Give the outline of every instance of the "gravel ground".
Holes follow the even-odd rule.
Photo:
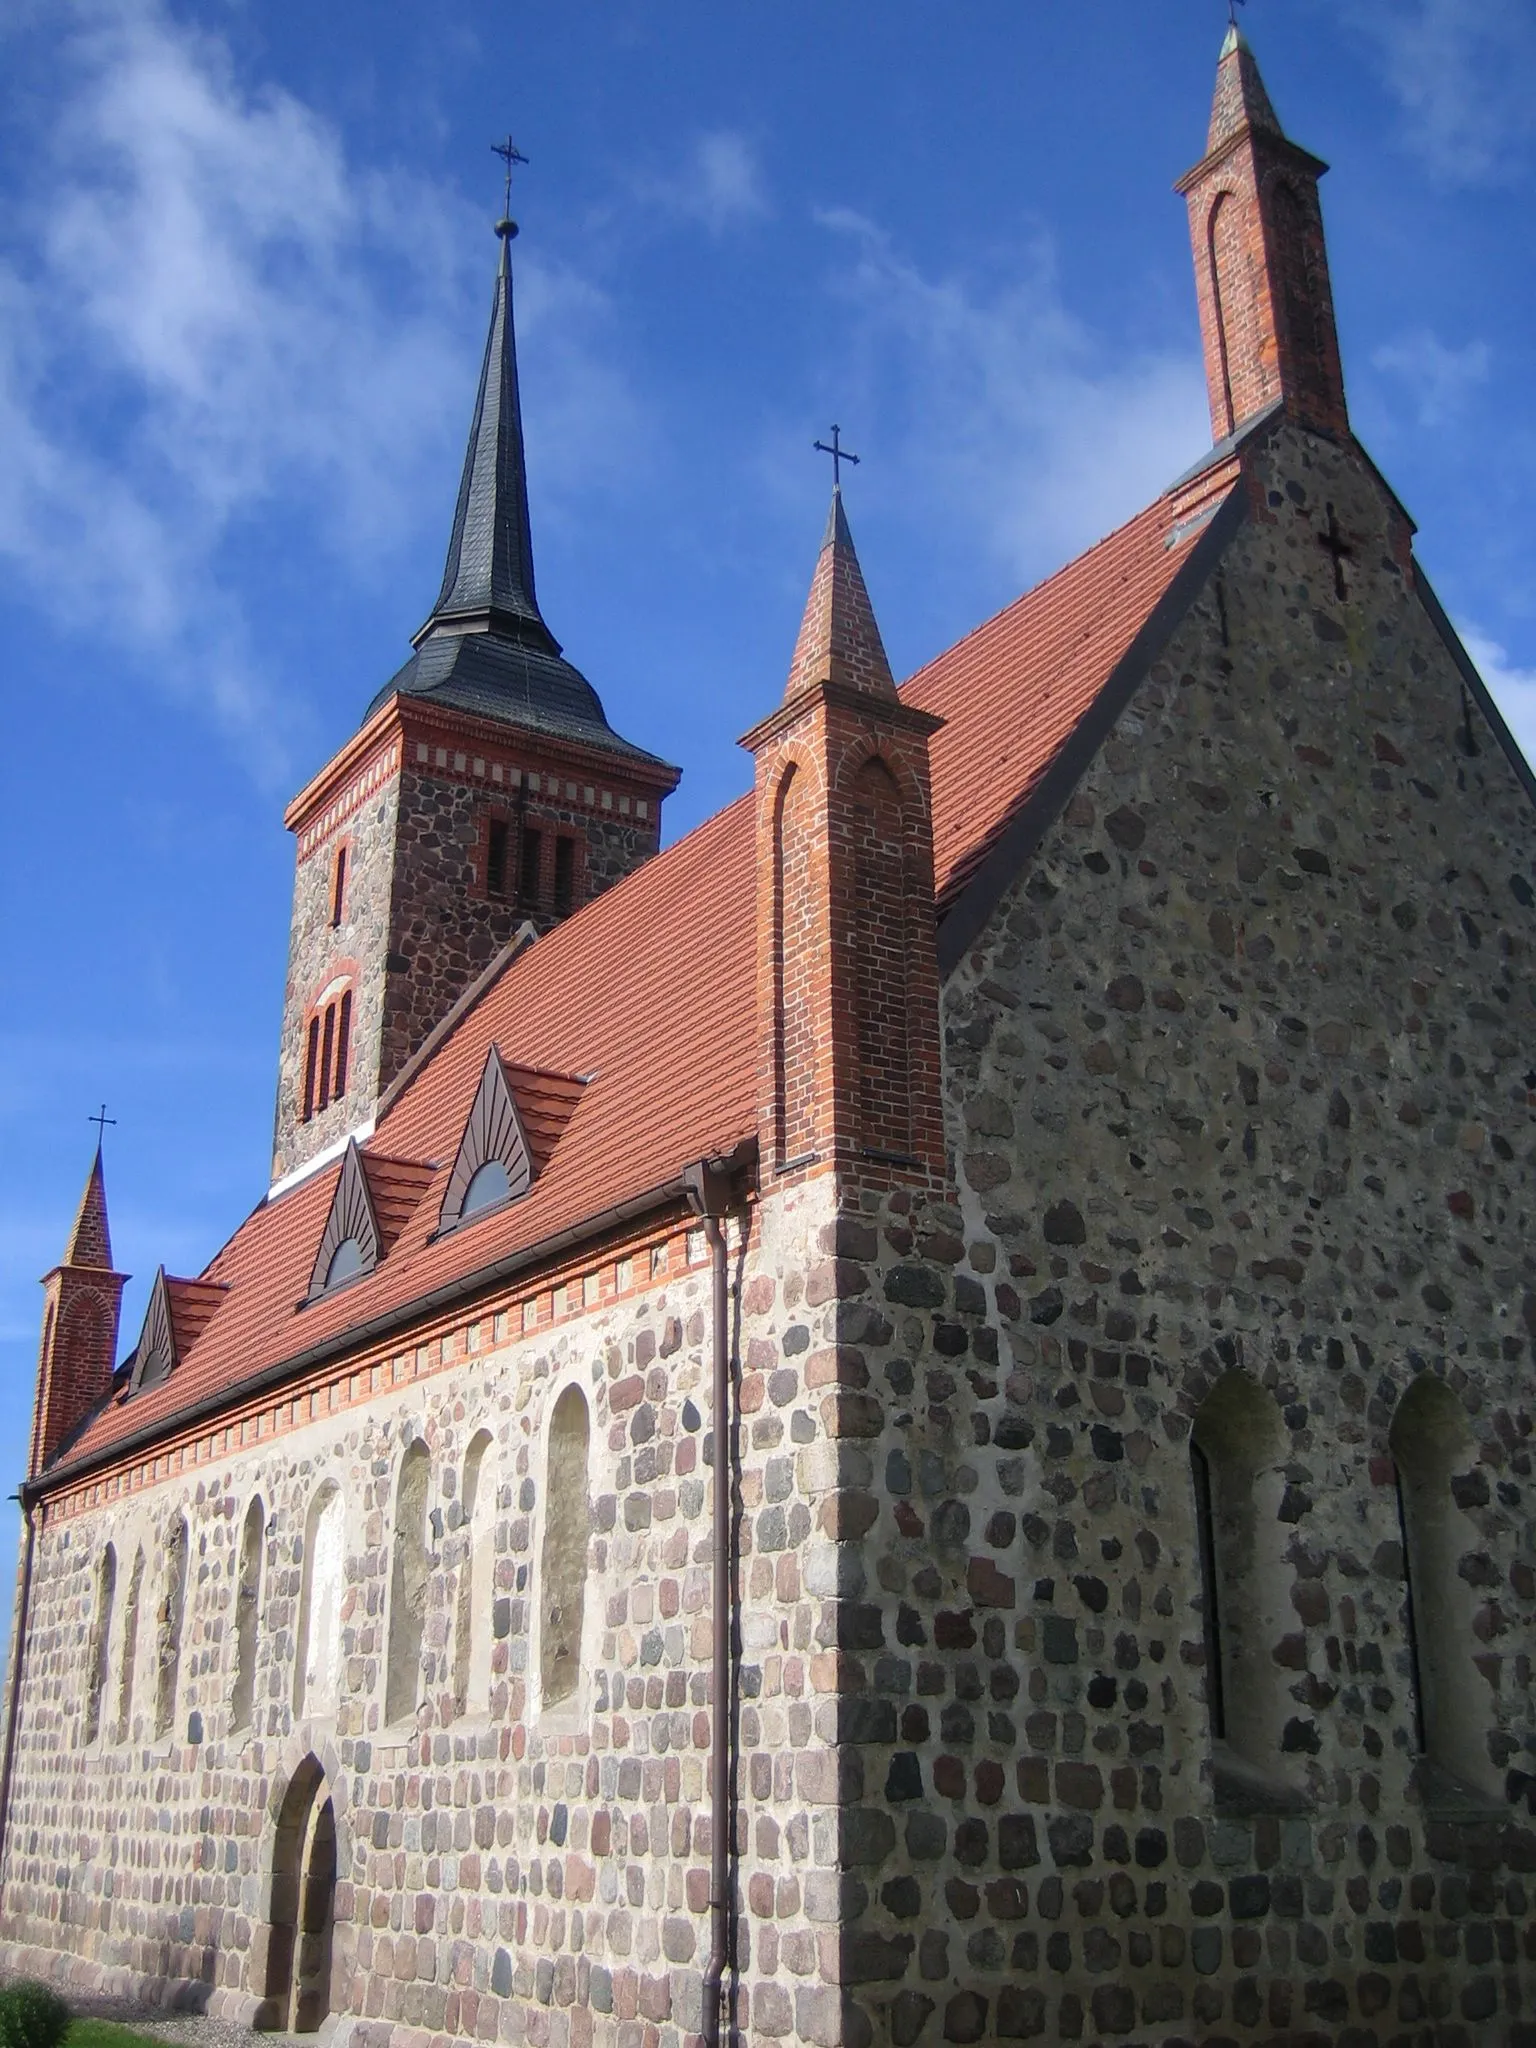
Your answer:
[[[181,2048],[255,2048],[255,2044],[273,2044],[273,2048],[313,2048],[314,2037],[274,2032],[256,2034],[242,2025],[190,2011],[172,2011],[125,1999],[93,1996],[65,1991],[70,2010],[78,2017],[110,2020]]]

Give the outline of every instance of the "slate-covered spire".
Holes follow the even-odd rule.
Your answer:
[[[444,624],[458,628],[482,622],[558,653],[559,648],[541,616],[536,599],[526,470],[516,354],[510,245],[518,227],[508,218],[497,223],[501,251],[490,325],[441,589],[430,617],[416,637],[416,645]]]
[[[834,487],[827,525],[792,660],[784,700],[787,704],[819,682],[839,683],[878,697],[896,697],[894,680],[866,588],[839,489]]]
[[[1221,48],[1205,156],[1177,185],[1188,201],[1214,438],[1219,443],[1278,404],[1297,423],[1338,440],[1350,433],[1317,182],[1328,167],[1284,134],[1246,38],[1233,26]]]
[[[64,1266],[79,1268],[95,1268],[110,1272],[113,1266],[106,1203],[102,1150],[99,1143],[62,1260]]]

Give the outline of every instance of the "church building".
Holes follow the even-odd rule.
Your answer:
[[[510,220],[442,588],[406,662],[286,813],[297,860],[270,1188],[200,1274],[156,1274],[143,1327],[124,1348],[101,1155],[46,1293],[0,1781],[0,1966],[360,2047],[937,2048],[944,2043],[1536,2047],[1536,1070],[1536,784],[1414,558],[1414,523],[1350,429],[1314,157],[1287,137],[1237,29],[1223,44],[1205,153],[1185,178],[1214,445],[1129,522],[897,687],[836,488],[787,682],[742,700],[747,793],[662,850],[674,766],[615,732],[536,597],[514,341]]]

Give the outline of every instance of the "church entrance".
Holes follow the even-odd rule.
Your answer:
[[[274,1841],[265,1991],[256,2024],[269,2030],[314,2032],[329,2012],[337,1847],[334,1809],[319,1761],[310,1755],[295,1773],[284,1799]]]

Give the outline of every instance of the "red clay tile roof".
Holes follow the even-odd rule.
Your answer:
[[[336,1162],[254,1211],[203,1276],[228,1291],[168,1381],[129,1400],[116,1397],[70,1448],[69,1465],[93,1459],[119,1441],[322,1344],[674,1181],[690,1161],[729,1153],[756,1125],[753,800],[746,794],[519,954],[388,1109],[365,1151],[377,1199],[384,1179],[425,1188],[375,1272],[300,1309],[341,1166]],[[1175,501],[1163,499],[939,657],[905,685],[904,698],[946,719],[932,744],[936,864],[941,902],[951,897],[1080,722],[1196,542],[1193,532],[1170,542]],[[492,1042],[506,1060],[539,1170],[526,1197],[434,1239],[444,1189]]]

